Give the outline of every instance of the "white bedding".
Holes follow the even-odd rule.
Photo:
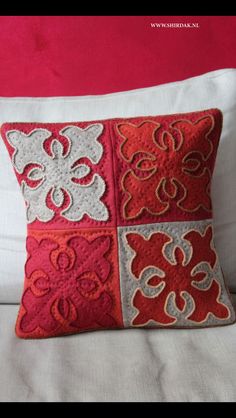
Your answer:
[[[38,340],[21,340],[16,338],[13,331],[18,305],[0,305],[0,401],[67,401],[149,401],[187,401],[214,401],[219,402],[236,401],[236,324],[228,326],[205,329],[185,330],[140,330],[98,331],[66,337]]]

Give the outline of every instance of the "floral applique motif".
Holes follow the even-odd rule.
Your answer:
[[[102,177],[96,173],[88,184],[80,184],[72,179],[80,180],[85,178],[90,172],[90,167],[85,164],[79,164],[78,159],[87,157],[92,164],[98,164],[102,157],[103,153],[103,146],[97,140],[103,130],[103,124],[93,124],[84,129],[74,126],[67,126],[60,131],[60,135],[66,137],[69,145],[66,153],[60,140],[55,139],[51,142],[50,149],[50,156],[44,147],[44,142],[52,135],[50,131],[46,129],[35,129],[27,135],[18,130],[13,130],[6,133],[7,140],[15,150],[12,159],[13,164],[17,172],[22,174],[24,170],[29,164],[34,166],[27,172],[27,179],[37,182],[36,186],[30,187],[24,179],[21,183],[22,192],[27,204],[27,219],[30,224],[37,219],[43,222],[49,222],[54,216],[55,211],[47,206],[47,199],[49,192],[52,201],[56,207],[61,207],[65,198],[64,192],[69,196],[69,205],[65,208],[61,210],[60,215],[70,221],[80,221],[86,213],[92,219],[99,221],[106,221],[108,218],[108,211],[106,206],[100,199],[103,195],[105,191],[105,183]]]
[[[111,328],[118,325],[111,313],[114,302],[113,298],[109,292],[104,290],[103,286],[109,278],[111,266],[106,256],[111,246],[111,237],[104,235],[89,241],[84,237],[80,236],[73,237],[63,244],[59,244],[54,239],[44,238],[39,241],[30,235],[27,239],[27,245],[28,257],[25,268],[26,277],[25,282],[26,287],[22,299],[22,306],[21,313],[17,328],[20,334],[26,335],[34,333],[38,336],[46,336],[77,332],[81,330],[96,328]]]
[[[130,123],[121,123],[117,125],[118,134],[123,138],[120,148],[120,155],[129,168],[124,172],[121,182],[126,198],[123,205],[123,219],[135,219],[145,211],[153,215],[160,215],[166,213],[170,207],[170,202],[175,202],[177,207],[185,212],[195,212],[202,207],[209,215],[211,211],[210,186],[211,172],[208,166],[208,161],[214,147],[208,137],[214,126],[214,120],[210,115],[204,117],[193,123],[188,120],[181,120],[170,123],[168,131],[163,129],[160,123],[153,121],[144,121],[138,125]]]
[[[132,320],[132,325],[139,326],[147,325],[151,320],[161,325],[172,325],[176,323],[178,317],[185,322],[196,323],[200,324],[208,320],[209,314],[213,314],[217,319],[227,319],[229,315],[229,310],[219,299],[222,289],[213,271],[216,261],[216,255],[212,247],[212,227],[208,226],[203,235],[193,230],[184,234],[183,241],[187,241],[190,246],[190,253],[187,260],[184,249],[177,245],[172,248],[171,261],[167,254],[168,245],[171,245],[172,240],[166,233],[160,232],[154,233],[147,239],[137,233],[127,233],[126,237],[128,245],[132,248],[135,254],[131,262],[131,269],[134,280],[142,280],[143,275],[150,270],[145,279],[145,284],[141,289],[137,289],[132,297],[132,303],[138,313]]]

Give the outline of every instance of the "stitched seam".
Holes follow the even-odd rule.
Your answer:
[[[120,259],[119,252],[118,229],[117,220],[117,214],[118,208],[116,191],[115,172],[115,141],[113,137],[112,125],[112,121],[109,121],[108,123],[110,140],[111,148],[112,173],[112,177],[114,194],[115,217],[115,222],[116,238],[117,258],[117,266],[119,281],[119,287],[120,305],[120,309],[122,316],[122,324],[124,328],[124,319],[122,305],[122,297],[121,280],[121,276],[119,262]]]
[[[112,177],[113,185],[115,209],[115,227],[117,231],[117,207],[118,209],[116,193],[115,174],[115,166],[114,159],[115,161],[114,152],[114,148],[115,144],[113,139],[113,135],[111,127],[112,121],[110,121],[108,122],[110,141],[111,149],[111,153]]]
[[[132,227],[132,228],[136,227],[149,226],[160,225],[177,224],[181,223],[190,224],[193,222],[197,224],[203,222],[212,222],[214,218],[210,217],[198,220],[178,221],[172,221],[156,222],[141,224],[139,224],[141,223],[124,226],[126,225],[116,226],[109,226],[105,225],[104,227],[102,226],[91,226],[93,227],[86,226],[78,227],[74,226],[70,228],[55,228],[55,227],[50,229],[31,227],[27,229],[30,231],[43,231],[46,233],[55,233],[58,231],[64,231],[68,232],[72,231],[81,232],[91,229],[98,231],[109,229],[117,229],[118,227],[123,229],[129,227],[127,228]]]
[[[36,226],[34,226],[32,222],[30,225],[31,226],[28,226],[28,232],[36,230],[37,231],[51,232],[64,231],[68,231],[77,230],[78,232],[82,230],[86,230],[88,229],[95,230],[100,231],[98,230],[109,229],[113,229],[113,231],[116,227],[117,226],[106,225],[102,226],[102,225],[84,226],[80,226],[78,220],[78,225],[73,225],[69,226],[69,225],[59,228],[54,226],[51,228],[46,227],[42,225],[42,227]],[[71,221],[74,223],[77,221]]]

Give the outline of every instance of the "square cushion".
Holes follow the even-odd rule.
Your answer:
[[[212,183],[212,200],[214,215],[215,244],[225,276],[231,292],[236,292],[236,265],[235,261],[236,243],[236,184],[235,180],[236,172],[235,156],[236,152],[235,122],[236,118],[236,69],[224,69],[214,71],[181,81],[145,88],[103,95],[68,97],[0,97],[0,125],[6,122],[59,122],[90,121],[118,117],[124,118],[129,117],[186,112],[217,107],[222,110],[224,117],[223,126]],[[24,206],[21,193],[15,180],[14,173],[9,164],[9,158],[3,142],[0,137],[0,194],[1,198],[0,213],[0,303],[19,303],[20,299],[22,277],[24,273],[23,265],[26,257],[25,244],[26,227]]]
[[[235,315],[224,281],[214,244],[210,187],[222,125],[222,114],[217,108],[203,111],[182,114],[63,123],[6,123],[2,125],[1,133],[11,157],[12,163],[26,203],[28,230],[26,245],[28,255],[25,267],[24,289],[16,327],[17,335],[24,338],[38,338],[69,334],[87,330],[130,327],[199,327],[229,324],[235,321]]]

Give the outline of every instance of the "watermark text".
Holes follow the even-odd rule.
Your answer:
[[[189,28],[200,28],[200,26],[198,22],[192,22],[176,23],[178,22],[162,23],[163,22],[155,23],[153,22],[149,25],[153,28]]]

